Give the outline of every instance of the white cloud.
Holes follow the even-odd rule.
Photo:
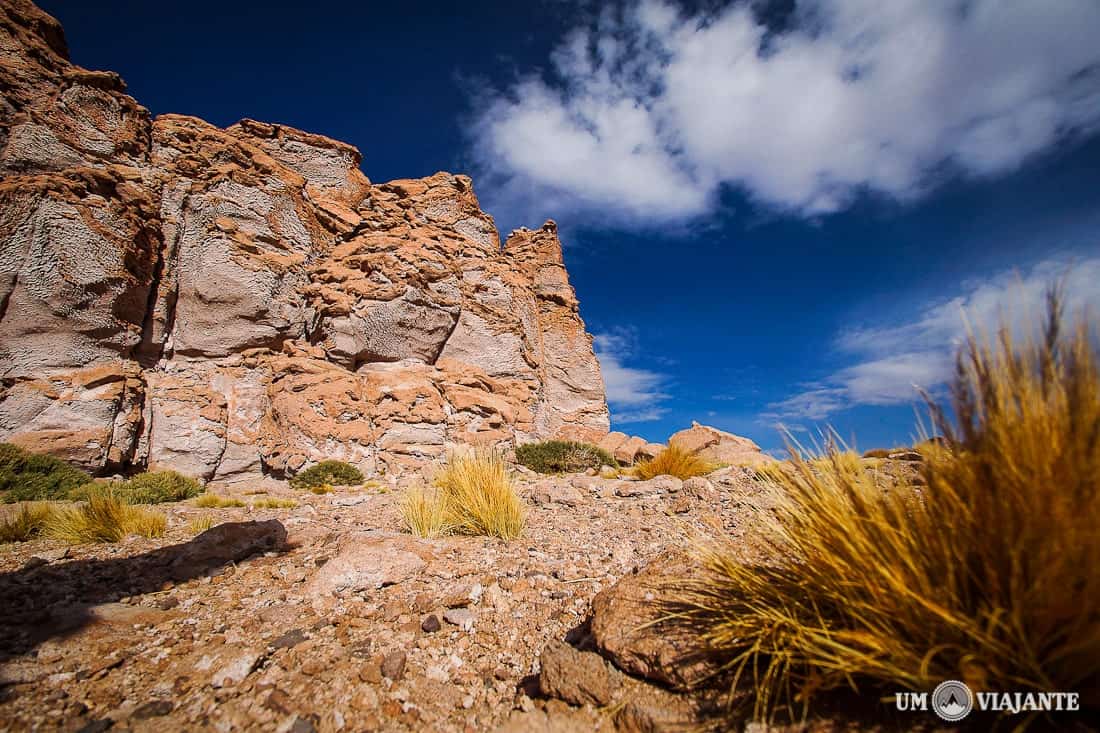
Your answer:
[[[659,420],[669,411],[659,404],[670,396],[661,390],[666,380],[665,375],[649,370],[625,366],[624,361],[630,359],[635,350],[636,337],[631,330],[618,329],[613,332],[594,335],[594,345],[604,379],[607,399],[616,423],[631,423]]]
[[[529,75],[502,92],[491,93],[474,122],[476,156],[497,184],[489,196],[533,215],[589,211],[633,221],[673,220],[706,212],[722,183],[742,186],[760,203],[808,214],[840,210],[862,189],[906,200],[925,192],[945,170],[979,177],[1007,171],[1070,134],[1092,132],[1100,125],[1100,4],[1093,0],[1008,1],[1004,0],[802,0],[789,29],[771,35],[743,2],[711,14],[687,15],[663,0],[637,0],[568,35],[553,54],[551,73]]]
[[[1075,261],[1049,259],[1035,266],[1024,275],[1005,271],[984,280],[965,283],[956,297],[927,306],[910,323],[851,328],[836,338],[836,351],[857,359],[854,364],[835,372],[820,382],[803,386],[803,390],[787,399],[769,405],[765,419],[790,419],[823,420],[833,413],[857,405],[889,405],[909,403],[918,399],[917,387],[933,392],[951,377],[954,352],[966,336],[968,323],[976,332],[995,333],[1002,323],[1012,328],[1019,337],[1027,337],[1044,311],[1045,291],[1052,282],[1064,281],[1066,314],[1071,320],[1086,309],[1093,314],[1100,313],[1100,257]]]

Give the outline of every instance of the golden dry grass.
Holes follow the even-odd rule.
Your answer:
[[[790,469],[768,472],[778,496],[777,520],[768,535],[772,560],[756,567],[740,563],[729,545],[710,544],[699,552],[705,570],[666,598],[667,619],[695,639],[694,650],[722,665],[731,691],[749,691],[756,717],[804,713],[817,694],[846,687],[885,696],[896,690],[929,691],[944,679],[961,679],[977,690],[1100,690],[1100,459],[1100,372],[1083,322],[1072,335],[1062,334],[1058,298],[1053,295],[1041,341],[1016,348],[1005,331],[994,343],[974,336],[959,354],[953,388],[952,419],[942,409],[931,405],[933,426],[946,439],[924,445],[923,486],[901,486],[885,492],[868,471],[850,471],[836,449],[816,466],[794,454]]]
[[[413,534],[419,537],[429,538],[439,536],[446,533],[449,528],[447,522],[447,511],[438,491],[431,491],[420,488],[415,488],[409,490],[402,498],[400,509],[403,521],[407,529]]]
[[[36,502],[23,505],[6,516],[0,524],[0,544],[27,541],[41,535],[53,510],[50,504],[42,502]]]
[[[714,470],[714,466],[705,460],[673,443],[668,446],[652,459],[638,463],[635,467],[635,475],[642,480],[647,480],[660,475],[670,475],[682,479],[704,475]]]
[[[317,495],[332,494],[335,490],[333,486],[329,484],[322,484],[318,485],[309,486],[308,489],[313,494]]]
[[[245,503],[238,499],[225,497],[214,494],[208,493],[200,496],[193,502],[194,506],[202,508],[223,508],[244,507]]]
[[[191,519],[188,524],[188,529],[191,534],[199,534],[209,529],[214,526],[214,517],[210,514],[204,514]]]
[[[454,533],[462,534],[495,536],[504,539],[513,539],[521,534],[524,526],[525,514],[523,503],[515,491],[506,462],[499,454],[483,451],[467,455],[452,455],[444,469],[435,477],[447,524]]]
[[[514,539],[522,533],[525,521],[524,504],[515,491],[506,462],[499,454],[483,451],[467,455],[452,455],[434,479],[436,491],[413,490],[407,493],[401,505],[402,517],[407,529],[420,536],[434,536],[445,533],[494,536],[504,539]]]
[[[252,503],[252,508],[263,509],[274,509],[295,508],[299,505],[296,500],[271,498],[272,499],[263,499],[257,500]]]
[[[116,542],[132,534],[149,538],[163,536],[167,522],[163,513],[128,503],[109,489],[97,489],[88,492],[86,501],[72,506],[54,507],[46,520],[44,532],[48,537],[72,544],[81,544],[97,542]]]

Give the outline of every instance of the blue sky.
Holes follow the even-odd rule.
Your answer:
[[[941,393],[964,309],[975,323],[1023,322],[1036,310],[1044,284],[1068,272],[1072,307],[1100,308],[1100,44],[1100,5],[1093,0],[1051,0],[1045,3],[828,0],[681,5],[653,0],[601,5],[570,2],[420,4],[311,2],[306,12],[297,4],[226,2],[167,3],[43,0],[40,5],[63,21],[75,63],[121,72],[132,94],[153,112],[194,114],[224,126],[246,117],[287,124],[353,143],[364,153],[364,172],[375,182],[448,170],[473,174],[478,195],[503,230],[557,220],[584,318],[597,340],[616,429],[661,441],[693,419],[751,437],[767,449],[782,447],[777,423],[798,432],[830,425],[862,448],[907,443],[914,431],[915,384]]]

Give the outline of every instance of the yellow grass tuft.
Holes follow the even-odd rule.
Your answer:
[[[244,507],[245,505],[243,501],[233,498],[224,497],[214,494],[208,493],[200,496],[194,501],[194,506],[202,508],[221,508]]]
[[[493,536],[505,539],[514,539],[522,533],[525,520],[524,507],[512,484],[507,465],[500,455],[487,451],[464,456],[452,455],[445,466],[435,478],[436,491],[432,494],[418,489],[407,493],[401,505],[403,521],[410,531],[420,536],[432,536],[444,533]]]
[[[42,502],[23,504],[19,509],[8,514],[0,524],[0,544],[27,541],[41,535],[53,510],[50,504]]]
[[[192,518],[188,524],[188,529],[191,534],[199,534],[209,529],[214,526],[214,517],[210,514],[205,514]]]
[[[638,463],[635,467],[635,473],[641,480],[647,480],[660,475],[670,475],[681,479],[685,479],[706,474],[714,470],[714,465],[675,444],[671,444],[651,460]]]
[[[324,484],[314,485],[309,487],[310,492],[316,495],[321,495],[333,493],[335,490],[332,485],[326,483]]]
[[[298,502],[294,500],[273,498],[269,499],[256,500],[252,504],[252,508],[263,509],[273,509],[294,508],[298,506]]]
[[[45,525],[45,534],[51,538],[74,544],[98,542],[116,542],[132,534],[149,538],[163,536],[166,526],[166,518],[163,513],[127,503],[109,489],[97,489],[88,492],[86,501],[74,506],[57,507],[50,513]]]
[[[428,491],[422,488],[416,488],[408,491],[402,499],[400,507],[402,518],[407,529],[414,535],[427,538],[439,536],[446,533],[449,528],[447,524],[447,511],[438,491]]]
[[[768,472],[778,492],[777,521],[768,534],[771,558],[764,565],[743,565],[731,545],[714,544],[699,552],[705,570],[666,598],[667,620],[694,638],[694,649],[722,666],[732,693],[750,691],[757,717],[804,713],[816,694],[845,687],[884,696],[895,690],[929,691],[945,679],[960,679],[980,691],[1100,690],[1100,394],[1100,373],[1084,322],[1071,336],[1062,333],[1058,297],[1052,294],[1042,340],[1017,349],[1005,330],[995,344],[974,336],[959,354],[952,400],[954,419],[932,404],[932,425],[946,439],[923,445],[922,486],[904,484],[886,492],[868,471],[852,471],[835,447],[817,466],[795,454],[790,469]]]

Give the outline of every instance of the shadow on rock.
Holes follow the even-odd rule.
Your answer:
[[[125,596],[134,596],[163,590],[165,586],[212,574],[214,570],[262,552],[281,551],[286,548],[287,531],[278,520],[224,523],[201,533],[188,542],[165,547],[138,555],[113,559],[79,560],[61,563],[29,565],[18,571],[0,575],[0,663],[26,653],[48,639],[72,635],[90,624],[102,621],[125,621],[141,624],[142,607],[105,606]]]

